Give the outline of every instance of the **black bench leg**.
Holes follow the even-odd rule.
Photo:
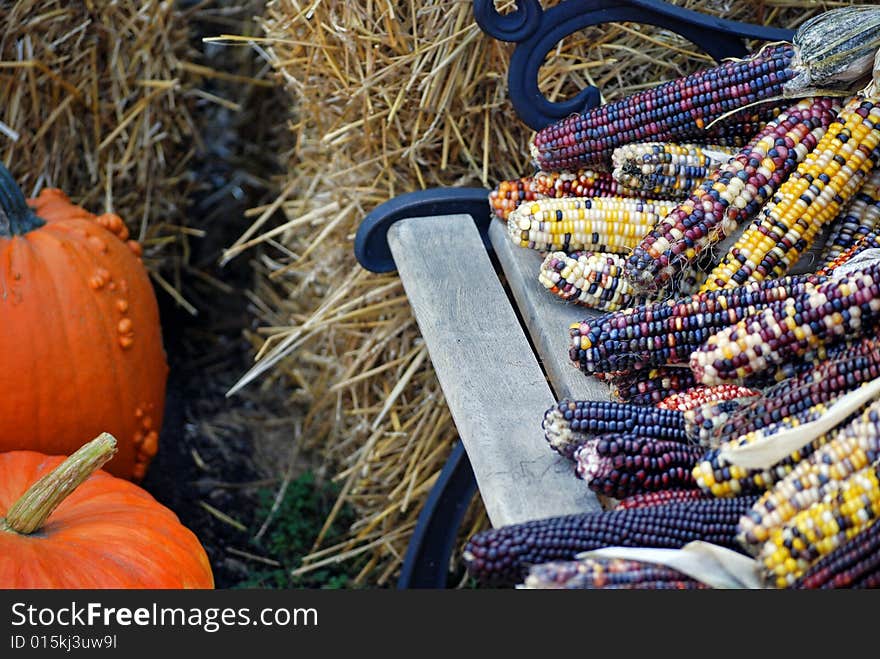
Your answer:
[[[423,588],[446,588],[449,562],[456,543],[459,527],[476,490],[476,483],[470,463],[462,444],[459,440],[443,468],[420,514],[409,544],[397,585],[398,589]]]

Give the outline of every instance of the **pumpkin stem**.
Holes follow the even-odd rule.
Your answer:
[[[82,483],[115,455],[117,446],[116,439],[108,433],[103,433],[79,449],[52,471],[42,477],[27,490],[8,510],[5,520],[0,519],[0,529],[24,535],[31,534],[40,529],[52,512]]]
[[[28,205],[24,196],[10,172],[0,162],[0,237],[10,237],[24,234],[45,225],[45,221],[37,216]]]

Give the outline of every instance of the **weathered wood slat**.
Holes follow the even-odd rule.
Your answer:
[[[566,397],[584,400],[609,400],[611,391],[607,384],[583,374],[568,358],[568,329],[571,324],[587,318],[601,315],[598,311],[565,302],[546,291],[537,279],[542,257],[539,252],[515,246],[507,234],[507,230],[503,222],[493,222],[489,231],[489,237],[510,285],[511,290],[535,347],[558,398]]]
[[[540,425],[543,413],[556,401],[487,254],[473,220],[465,215],[405,219],[393,225],[388,234],[390,248],[451,412],[467,452],[492,525],[499,526],[550,516],[601,509],[597,499],[572,472],[572,465],[553,453],[546,445]]]

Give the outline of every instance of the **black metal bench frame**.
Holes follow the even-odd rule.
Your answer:
[[[655,25],[682,35],[717,60],[746,54],[745,40],[779,41],[792,39],[792,31],[729,21],[673,6],[661,0],[567,0],[545,11],[537,0],[517,0],[517,10],[511,14],[499,15],[492,0],[473,0],[474,19],[483,31],[497,39],[517,44],[510,61],[508,78],[511,101],[522,121],[535,131],[571,113],[596,106],[599,101],[599,90],[591,86],[565,102],[550,102],[538,89],[538,71],[550,51],[564,38],[588,26],[623,21]],[[458,442],[425,503],[412,536],[398,582],[398,588],[445,588],[447,583],[449,561],[455,546],[459,526],[477,487],[473,471],[462,442]],[[377,207],[364,218],[357,233],[354,247],[357,260],[365,269],[379,273],[392,271],[397,268],[387,236],[394,223],[411,218],[437,217],[466,214],[473,219],[488,251],[493,249],[488,235],[491,222],[486,188],[436,188],[400,195]]]

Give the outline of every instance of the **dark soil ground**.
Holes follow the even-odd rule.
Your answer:
[[[274,391],[258,384],[233,398],[226,398],[226,391],[252,364],[253,348],[242,332],[256,323],[246,293],[254,284],[253,254],[246,253],[221,268],[218,263],[221,252],[238,238],[252,221],[244,217],[245,210],[270,201],[278,191],[272,181],[283,175],[286,99],[281,91],[206,78],[199,87],[242,106],[241,113],[207,102],[194,108],[204,148],[199,150],[193,169],[197,193],[191,200],[189,225],[204,230],[205,237],[191,239],[189,265],[183,272],[182,293],[200,312],[193,317],[162,290],[157,290],[170,371],[165,419],[159,451],[142,485],[156,498],[177,513],[183,523],[197,535],[209,555],[218,588],[344,585],[345,578],[332,571],[314,574],[310,581],[290,581],[289,571],[309,548],[333,500],[333,490],[315,479],[306,456],[298,456],[294,480],[260,543],[254,540],[269,511],[291,458],[289,447],[298,410],[284,404],[286,393],[281,382]],[[267,64],[246,46],[232,48],[203,44],[202,37],[255,31],[248,19],[259,14],[259,3],[219,2],[195,5],[192,41],[202,64],[239,75],[266,76]]]

